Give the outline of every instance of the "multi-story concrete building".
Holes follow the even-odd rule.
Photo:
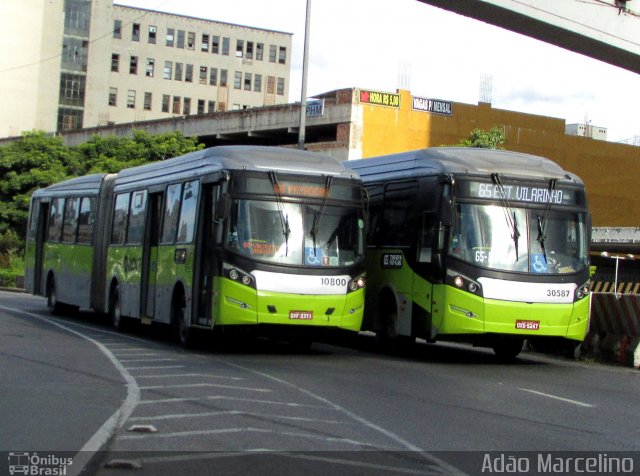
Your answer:
[[[0,137],[17,136],[24,130],[39,129],[51,132],[118,123],[282,104],[288,102],[292,34],[116,5],[109,0],[23,0],[19,2],[5,2],[0,20],[4,33],[0,45],[4,53],[0,58],[0,88],[4,107],[0,109]]]

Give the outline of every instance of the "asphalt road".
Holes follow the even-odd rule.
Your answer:
[[[640,439],[638,403],[640,376],[637,370],[524,354],[513,364],[498,363],[492,352],[463,346],[418,344],[400,351],[381,352],[369,337],[358,338],[352,348],[319,342],[303,353],[283,344],[251,339],[216,347],[205,344],[192,351],[183,350],[162,331],[138,327],[122,335],[112,331],[106,321],[88,312],[69,317],[48,317],[43,298],[0,292],[0,419],[0,451],[65,451],[74,456],[73,470],[102,475],[143,474],[279,474],[482,474],[513,461],[518,470],[552,469],[579,472],[573,456],[597,458],[598,468],[608,470],[621,462],[640,473]]]

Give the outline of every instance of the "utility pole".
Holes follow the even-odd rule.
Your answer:
[[[305,149],[305,138],[306,116],[306,107],[308,63],[309,38],[310,30],[310,20],[311,0],[307,0],[306,5],[305,35],[304,40],[303,66],[302,75],[302,86],[300,108],[300,117],[298,141],[298,149],[303,150]]]

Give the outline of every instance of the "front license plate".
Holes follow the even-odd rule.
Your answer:
[[[313,318],[313,312],[311,311],[290,311],[289,316],[290,319],[303,320],[312,320]]]
[[[540,321],[526,320],[517,320],[516,323],[516,329],[525,330],[539,330],[540,328]]]

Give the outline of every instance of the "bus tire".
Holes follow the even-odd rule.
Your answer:
[[[109,315],[111,319],[112,324],[116,331],[121,332],[125,331],[125,318],[122,316],[120,295],[119,286],[115,285],[111,293],[110,300],[109,311]]]
[[[176,328],[179,343],[185,348],[192,348],[194,345],[194,330],[189,326],[186,301],[183,295],[180,295],[175,301],[173,305],[173,321]]]
[[[513,361],[518,356],[522,349],[524,342],[524,338],[515,336],[504,336],[500,337],[497,337],[492,346],[495,354],[499,360],[506,362]]]

